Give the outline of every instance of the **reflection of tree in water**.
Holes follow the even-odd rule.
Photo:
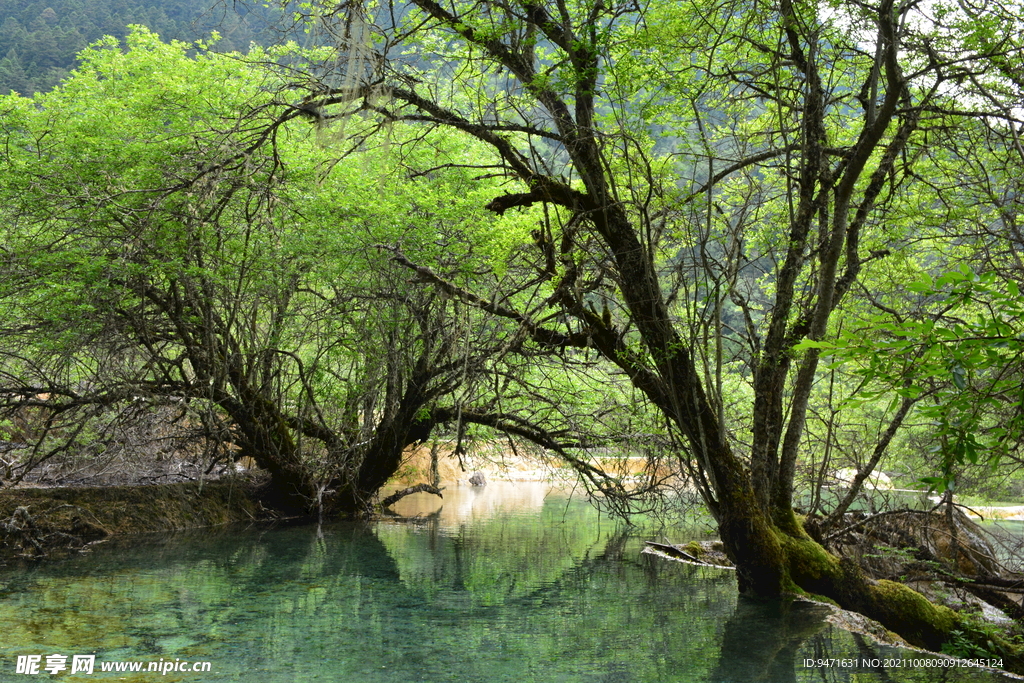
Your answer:
[[[761,601],[740,596],[734,612],[725,625],[718,661],[709,679],[711,683],[851,683],[946,683],[989,682],[997,679],[991,673],[971,668],[909,666],[890,668],[881,665],[887,661],[931,658],[930,654],[876,644],[865,636],[848,632],[826,623],[829,607],[801,601]],[[804,666],[804,658],[819,660],[855,660],[859,663],[877,662],[879,666]]]
[[[884,654],[880,653],[875,646],[860,634],[853,634],[859,657],[863,661],[884,660]],[[880,683],[892,683],[893,679],[882,665],[870,669],[877,674]],[[815,646],[816,652],[818,649],[818,645],[816,642]]]
[[[209,659],[234,657],[238,667],[266,667],[268,681],[322,678],[378,683],[408,680],[517,681],[586,681],[590,683],[646,683],[652,681],[821,683],[993,680],[959,673],[946,680],[941,670],[877,672],[802,668],[802,657],[880,657],[867,641],[853,642],[845,632],[823,627],[823,608],[803,603],[758,603],[737,599],[732,574],[637,555],[639,543],[625,530],[562,536],[539,528],[527,533],[499,524],[492,529],[435,530],[428,521],[380,532],[380,525],[334,524],[323,527],[277,528],[259,532],[205,531],[199,543],[182,536],[148,544],[136,538],[130,552],[95,551],[88,580],[76,561],[66,576],[74,585],[100,579],[111,585],[88,609],[110,608],[130,646],[151,657],[194,654],[169,640],[186,638]],[[537,568],[503,583],[524,554]],[[555,559],[532,558],[528,537],[532,534]],[[410,560],[409,553],[435,561],[432,565]],[[68,580],[60,582],[60,596],[68,597]],[[409,570],[422,572],[411,582],[404,576]],[[57,565],[39,571],[57,573]],[[106,566],[95,564],[105,554]]]
[[[401,568],[401,594],[458,623],[453,632],[423,630],[416,639],[415,652],[406,652],[406,658],[428,663],[435,643],[448,640],[455,648],[449,657],[465,663],[467,658],[518,657],[527,678],[608,683],[705,679],[710,665],[706,645],[715,641],[723,616],[732,610],[735,598],[734,577],[724,572],[705,573],[701,568],[667,563],[639,554],[640,544],[630,530],[609,526],[598,533],[593,525],[567,524],[566,536],[546,525],[528,531],[497,519],[481,527],[463,528],[419,522],[415,534],[395,533],[396,529],[383,529],[385,545]],[[403,615],[396,612],[385,617],[388,629],[401,629]]]
[[[828,613],[827,608],[803,601],[762,601],[740,596],[735,611],[726,623],[718,662],[710,679],[716,683],[754,683],[762,681],[773,683],[797,682],[797,654],[807,639],[818,633],[826,624],[824,618]]]
[[[452,591],[471,593],[471,596],[448,596],[461,602],[468,597],[478,603],[497,604],[525,594],[533,587],[555,581],[574,566],[579,558],[596,556],[604,552],[615,524],[595,524],[596,511],[581,502],[566,509],[562,499],[545,503],[537,513],[523,514],[518,508],[505,511],[492,511],[491,516],[468,522],[454,522],[439,517],[376,525],[378,535],[399,566],[403,585],[423,591],[428,598]],[[408,533],[411,524],[416,533]]]

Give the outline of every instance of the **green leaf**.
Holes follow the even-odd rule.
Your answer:
[[[809,349],[825,349],[830,350],[835,348],[834,344],[830,342],[806,339],[792,346],[794,351],[801,351]]]
[[[911,291],[918,293],[927,294],[934,292],[935,284],[932,278],[927,273],[923,273],[920,279],[908,285],[907,288]]]
[[[962,391],[966,389],[967,385],[966,378],[966,371],[961,364],[956,364],[951,369],[951,374],[952,380],[955,386]]]

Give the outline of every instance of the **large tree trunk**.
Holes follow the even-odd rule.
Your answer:
[[[719,422],[717,411],[702,385],[690,348],[674,330],[653,264],[641,245],[627,217],[617,207],[605,201],[594,219],[595,227],[608,244],[621,274],[620,287],[631,317],[656,363],[656,372],[649,373],[605,339],[601,321],[591,320],[595,342],[610,360],[615,361],[682,432],[701,469],[707,473],[711,488],[705,494],[717,519],[725,551],[736,566],[740,591],[752,596],[777,597],[786,592],[804,592],[819,595],[876,620],[914,644],[937,650],[959,621],[950,609],[934,605],[915,591],[890,581],[871,582],[855,564],[841,561],[809,537],[797,519],[790,504],[793,481],[792,462],[784,469],[777,455],[777,442],[751,461],[758,468],[757,479],[732,450]],[[761,406],[782,404],[785,370],[758,394]],[[813,375],[814,363],[805,363],[802,374]],[[800,432],[801,421],[789,430]],[[773,440],[782,432],[772,430]]]
[[[330,510],[335,513],[349,515],[366,513],[375,495],[395,474],[401,466],[405,449],[412,444],[426,441],[439,418],[434,416],[424,417],[418,415],[433,395],[427,387],[431,374],[422,370],[413,373],[406,382],[394,406],[384,412],[369,443],[365,447],[357,471],[343,480],[339,479],[331,483],[336,492],[329,504]]]
[[[719,531],[727,554],[736,566],[740,591],[748,596],[777,597],[785,592],[805,593],[829,599],[845,609],[855,611],[877,621],[915,645],[937,651],[959,623],[959,617],[951,609],[935,605],[912,589],[891,581],[874,581],[866,577],[857,564],[836,557],[811,538],[803,529],[792,510],[776,512],[774,521],[759,505],[747,478],[739,472],[736,481],[726,489],[720,489]]]
[[[265,489],[264,502],[271,507],[291,515],[301,515],[309,512],[315,499],[316,492],[307,467],[302,463],[299,450],[285,418],[276,404],[269,400],[252,392],[242,391],[242,398],[224,397],[220,402],[236,424],[242,436],[242,449],[244,454],[252,458],[259,467],[270,474],[270,483]]]

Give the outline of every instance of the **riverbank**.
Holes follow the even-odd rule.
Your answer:
[[[237,522],[265,520],[271,518],[258,501],[256,483],[240,478],[206,483],[180,483],[164,485],[73,488],[19,488],[0,491],[0,562],[16,557],[38,557],[82,547],[91,542],[113,536],[208,527]]]
[[[270,521],[278,517],[260,503],[259,483],[263,480],[259,471],[246,469],[240,464],[216,480],[169,483],[73,487],[43,486],[32,484],[0,490],[0,563],[17,558],[38,558],[64,554],[109,537],[211,527],[237,522]],[[474,473],[481,472],[490,482],[567,481],[572,471],[557,472],[542,459],[507,452],[492,443],[473,444],[472,453],[463,455],[461,460],[453,455],[454,444],[444,443],[437,448],[437,471],[443,487],[466,483]],[[401,470],[383,492],[402,486],[428,481],[431,474],[431,448],[421,447],[409,450]]]
[[[1024,521],[1024,506],[1006,506],[1002,507],[986,506],[967,506],[965,505],[960,508],[972,518],[982,521],[992,521],[996,520],[1009,521]]]
[[[434,445],[421,445],[407,450],[401,467],[387,486],[398,488],[424,482],[431,482],[433,469],[432,456],[436,457],[436,473],[440,486],[469,484],[473,473],[482,473],[486,481],[527,482],[544,482],[560,488],[573,489],[578,483],[578,473],[562,459],[527,450],[521,447],[513,449],[503,440],[473,442],[461,456],[455,454],[455,441],[440,441]],[[639,456],[619,457],[609,454],[595,455],[589,463],[625,482],[647,480],[650,476],[647,460]],[[659,481],[675,481],[672,472],[666,466],[660,466],[654,474]]]

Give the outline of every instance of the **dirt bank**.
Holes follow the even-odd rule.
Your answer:
[[[89,487],[69,487],[25,486],[0,490],[0,563],[19,557],[42,557],[62,554],[107,537],[208,527],[235,522],[274,520],[274,515],[260,504],[257,482],[263,481],[257,471],[242,470],[242,474],[204,483],[188,482],[159,485],[120,485]],[[552,475],[542,460],[508,455],[487,444],[479,445],[463,458],[464,473],[457,458],[452,456],[453,443],[439,447],[438,472],[443,484],[454,484],[477,471],[484,471],[491,480],[509,479],[526,480],[550,479]],[[431,455],[429,446],[408,451],[403,469],[389,487],[424,482],[431,474]]]
[[[39,557],[64,549],[79,548],[92,541],[110,536],[206,527],[235,522],[268,519],[268,515],[259,503],[255,484],[244,479],[204,483],[185,483],[153,486],[68,488],[20,488],[0,491],[0,562],[18,556]]]
[[[82,547],[95,540],[108,537],[216,526],[233,522],[264,521],[275,517],[260,504],[256,481],[261,481],[259,472],[243,470],[241,474],[214,481],[150,485],[86,487],[23,487],[0,490],[0,563],[16,557],[40,557]],[[455,442],[435,443],[433,459],[430,445],[407,450],[402,468],[382,491],[382,495],[401,487],[428,482],[437,477],[440,486],[466,484],[473,473],[482,473],[489,482],[543,482],[572,489],[576,474],[562,463],[553,462],[537,454],[515,451],[502,442],[473,442],[461,458],[454,454]],[[594,461],[624,477],[639,476],[645,465],[640,458],[607,458]]]

